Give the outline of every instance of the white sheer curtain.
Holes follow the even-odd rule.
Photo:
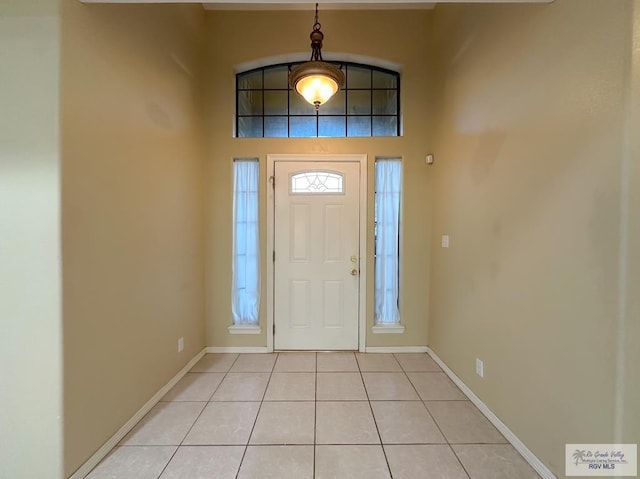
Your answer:
[[[375,176],[375,184],[376,188],[375,201],[376,231],[375,280],[375,324],[380,325],[399,324],[401,319],[398,305],[399,291],[399,240],[400,210],[402,175],[402,165],[400,159],[380,159],[376,161]]]
[[[233,224],[233,267],[232,290],[232,308],[234,325],[258,325],[259,319],[260,288],[259,255],[258,189],[259,169],[259,164],[257,160],[234,160]]]

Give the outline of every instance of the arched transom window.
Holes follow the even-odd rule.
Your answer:
[[[360,64],[331,62],[344,71],[347,85],[317,110],[288,85],[289,71],[299,63],[282,64],[264,67],[236,74],[236,137],[262,137],[369,137],[400,136],[400,78],[398,72]]]

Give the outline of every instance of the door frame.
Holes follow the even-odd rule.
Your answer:
[[[267,348],[269,352],[274,352],[274,313],[275,303],[274,299],[275,289],[274,281],[275,270],[272,258],[275,245],[275,193],[272,181],[275,171],[275,162],[358,162],[360,167],[359,228],[359,271],[358,330],[358,351],[365,352],[366,328],[366,322],[367,250],[367,240],[368,236],[367,225],[367,169],[368,163],[366,154],[267,154],[267,237],[266,248],[267,270]]]

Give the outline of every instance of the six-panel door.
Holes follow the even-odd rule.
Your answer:
[[[275,350],[358,350],[359,258],[359,192],[360,164],[356,162],[275,162],[275,260],[274,271],[275,289],[274,318],[276,329],[274,340]]]

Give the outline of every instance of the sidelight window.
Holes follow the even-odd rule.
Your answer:
[[[375,326],[391,326],[400,324],[399,296],[400,215],[402,180],[402,163],[400,159],[377,159],[375,167],[375,310]],[[373,332],[383,332],[379,330]]]
[[[258,326],[259,320],[260,286],[259,251],[259,219],[258,196],[259,164],[257,159],[236,159],[234,163],[233,216],[233,263],[232,286],[232,309],[234,326]]]

